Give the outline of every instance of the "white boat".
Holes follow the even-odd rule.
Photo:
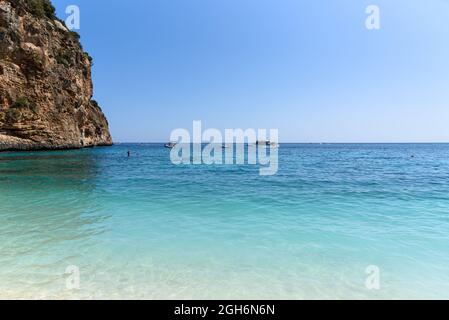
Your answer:
[[[178,144],[174,142],[170,142],[166,144],[165,143],[165,148],[173,149],[173,148]]]

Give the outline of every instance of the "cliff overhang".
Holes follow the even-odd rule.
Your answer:
[[[97,102],[92,99],[93,89],[91,74],[92,59],[83,49],[80,43],[78,34],[67,29],[55,15],[54,9],[49,0],[0,0],[0,151],[11,150],[54,150],[113,145],[108,122]]]

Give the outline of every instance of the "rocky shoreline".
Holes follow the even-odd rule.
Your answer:
[[[100,143],[93,145],[80,147],[80,146],[76,144],[68,145],[70,144],[60,145],[54,145],[41,143],[37,144],[32,141],[11,136],[0,135],[0,153],[4,152],[25,151],[50,151],[71,150],[75,150],[84,148],[103,147],[108,147],[114,145],[111,143]]]

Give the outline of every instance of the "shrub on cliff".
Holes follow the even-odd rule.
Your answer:
[[[16,109],[24,108],[28,108],[30,104],[27,98],[23,97],[22,97],[18,99],[11,105],[11,108],[18,108]]]
[[[30,102],[26,97],[21,97],[11,104],[10,109],[23,110],[28,110],[33,112],[37,112],[37,108],[35,104]]]
[[[19,121],[21,119],[22,115],[21,111],[17,109],[13,108],[11,108],[6,111],[5,120],[8,123],[15,123]]]
[[[0,113],[0,122],[5,122],[9,124],[13,124],[21,121],[22,120],[30,120],[35,116],[38,111],[37,106],[33,103],[29,101],[26,97],[20,97],[10,105],[9,109],[4,112]]]
[[[69,67],[71,63],[72,59],[72,55],[70,51],[65,49],[62,49],[58,51],[55,58],[58,63],[64,65],[65,67]]]
[[[79,33],[78,33],[75,31],[69,31],[69,36],[76,40],[77,41],[81,40],[80,39],[80,37]]]
[[[26,0],[26,2],[31,13],[32,13],[41,18],[48,17],[46,18],[54,19],[55,17],[55,9],[51,3],[50,0]]]

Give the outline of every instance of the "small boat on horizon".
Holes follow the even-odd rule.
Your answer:
[[[173,149],[173,148],[178,144],[174,142],[170,142],[166,144],[165,143],[165,148]]]
[[[279,144],[272,142],[268,140],[269,141],[258,141],[256,142],[256,146],[262,146],[273,147],[278,148],[279,146]]]

